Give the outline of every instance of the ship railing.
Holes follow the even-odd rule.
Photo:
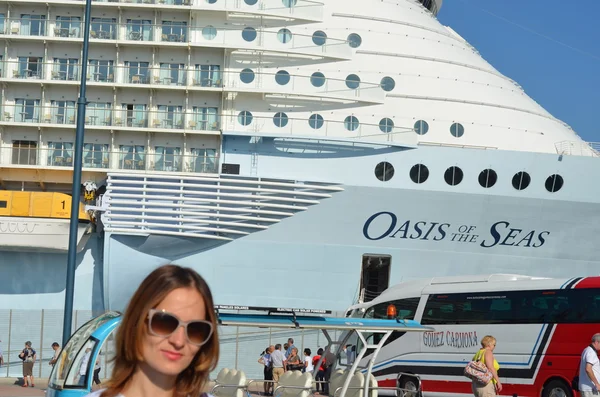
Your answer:
[[[587,156],[600,157],[600,142],[571,141],[561,141],[556,143],[555,144],[556,152],[560,155],[566,155]]]
[[[84,143],[83,156],[83,168],[105,170],[152,171],[202,174],[207,173],[212,174],[218,172],[219,159],[215,149],[198,149],[194,148],[183,154],[180,147],[155,146],[150,148],[140,145],[122,145],[118,151],[108,151],[109,143]],[[38,142],[17,141],[11,145],[0,146],[0,164],[4,166],[10,166],[66,167],[73,168],[74,143],[63,141],[47,142],[45,147],[38,147]]]
[[[221,129],[219,109],[215,107],[197,107],[186,110],[183,105],[159,105],[149,111],[143,104],[132,104],[117,108],[113,108],[110,103],[93,102],[86,105],[85,126],[145,128],[167,130],[178,129],[217,132]],[[75,126],[76,120],[76,104],[74,100],[67,101],[63,100],[52,101],[50,105],[41,105],[39,99],[30,99],[16,98],[13,104],[3,105],[0,120],[5,123],[25,123]]]
[[[473,145],[459,144],[443,143],[437,142],[419,141],[418,144],[424,146],[434,146],[449,147],[464,148],[471,149],[494,150],[498,150],[498,147],[493,146]]]

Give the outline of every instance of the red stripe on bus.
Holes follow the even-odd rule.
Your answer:
[[[591,288],[600,288],[600,277],[586,277],[576,284],[574,288],[576,289]]]

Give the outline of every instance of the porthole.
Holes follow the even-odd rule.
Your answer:
[[[487,169],[482,171],[479,175],[478,180],[480,185],[485,188],[489,188],[495,185],[497,181],[497,174],[494,170],[490,169]]]
[[[447,169],[444,174],[444,178],[447,184],[451,186],[455,186],[461,183],[463,179],[464,175],[462,169],[456,166],[452,166]]]
[[[253,70],[246,68],[247,69],[243,69],[240,73],[240,79],[243,83],[248,84],[252,83],[253,82],[255,78],[255,74]]]
[[[210,26],[205,26],[202,30],[202,35],[204,39],[208,40],[212,40],[216,37],[217,33],[217,31],[215,27],[208,25]]]
[[[216,0],[207,0],[205,1],[209,4],[214,4],[218,1]]]
[[[251,42],[255,40],[257,36],[257,34],[256,30],[252,27],[247,27],[243,29],[242,34],[243,39],[248,42]]]
[[[251,112],[247,111],[241,111],[238,115],[238,121],[241,125],[246,126],[250,125],[253,119],[253,116]]]
[[[349,131],[355,131],[359,126],[359,120],[354,116],[347,116],[344,122],[345,128]]]
[[[531,181],[531,177],[528,173],[524,171],[520,171],[515,174],[512,179],[512,184],[514,188],[518,190],[522,190],[526,189],[529,185]]]
[[[347,76],[346,80],[346,84],[348,88],[353,89],[357,89],[360,85],[360,77],[355,74],[351,74]]]
[[[459,123],[453,123],[450,128],[450,131],[453,136],[459,138],[463,136],[464,132],[464,127]]]
[[[289,121],[287,114],[283,112],[279,112],[275,114],[273,119],[275,126],[280,127],[285,127],[288,123],[288,119]]]
[[[290,80],[290,76],[288,72],[284,70],[281,70],[276,73],[275,78],[276,82],[280,85],[284,85],[288,84]]]
[[[362,44],[362,40],[361,36],[355,33],[351,33],[347,38],[348,43],[351,48],[357,48]]]
[[[326,43],[327,37],[326,33],[322,31],[315,31],[313,34],[312,39],[313,43],[318,46],[322,46]]]
[[[248,5],[252,6],[256,4],[259,1],[257,0],[244,0],[244,2]]]
[[[297,0],[282,0],[282,4],[283,3],[285,7],[290,8],[294,7],[297,3]]]
[[[392,78],[387,76],[383,78],[380,83],[381,88],[385,91],[388,92],[392,91],[395,87],[395,80]]]
[[[375,176],[381,181],[389,181],[394,175],[394,167],[388,162],[381,162],[376,165],[375,170]]]
[[[325,79],[326,81],[324,74],[320,72],[316,72],[312,74],[310,79],[311,83],[314,87],[322,87],[325,83]]]
[[[385,133],[391,133],[394,127],[394,124],[392,120],[388,118],[384,118],[380,120],[379,125],[380,130]]]
[[[323,126],[324,122],[324,121],[323,117],[319,114],[314,114],[309,117],[309,126],[314,129],[319,129]]]
[[[280,42],[285,44],[286,43],[290,42],[292,39],[292,33],[289,29],[285,28],[283,28],[278,31],[277,37]]]
[[[428,169],[425,165],[421,164],[415,164],[410,170],[409,175],[412,181],[415,183],[419,184],[425,182],[428,178],[429,174],[429,170]]]
[[[419,120],[414,124],[414,131],[419,135],[423,135],[427,133],[429,128],[427,121]]]
[[[552,193],[559,191],[563,186],[564,182],[563,177],[558,174],[553,174],[546,179],[545,186],[548,191]]]

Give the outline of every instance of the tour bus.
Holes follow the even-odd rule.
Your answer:
[[[590,342],[593,335],[600,332],[600,277],[582,277],[567,279],[554,279],[516,275],[496,274],[492,275],[434,278],[407,282],[390,287],[374,300],[350,306],[346,316],[369,318],[391,318],[415,320],[425,326],[432,326],[436,331],[419,334],[396,332],[387,340],[374,365],[373,372],[380,385],[415,390],[420,380],[423,396],[472,396],[471,381],[464,376],[464,368],[480,347],[481,339],[488,334],[494,336],[498,342],[493,354],[500,365],[499,375],[503,388],[501,395],[513,396],[572,397],[577,395],[570,385],[578,373],[581,352]],[[363,359],[366,364],[369,358],[367,354]],[[412,379],[407,373],[418,375]]]

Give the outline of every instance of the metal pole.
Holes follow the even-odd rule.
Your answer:
[[[41,312],[41,320],[40,339],[40,343],[39,350],[40,354],[38,363],[39,372],[39,376],[37,377],[41,378],[42,376],[42,370],[43,354],[44,344],[43,340],[44,322],[44,309],[42,309]]]
[[[7,378],[10,374],[10,364],[11,354],[10,356],[11,350],[12,322],[12,310],[13,309],[9,310],[9,316],[8,335],[7,356]]]
[[[69,240],[65,297],[64,319],[63,324],[63,346],[65,346],[71,334],[74,288],[76,261],[79,207],[81,191],[81,173],[85,118],[87,69],[91,10],[92,0],[86,0],[85,11],[85,17],[83,33],[83,48],[81,66],[81,72],[80,91],[78,101],[76,134],[73,167],[72,203],[71,210]]]

